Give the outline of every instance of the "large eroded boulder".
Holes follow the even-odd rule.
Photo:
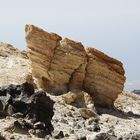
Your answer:
[[[81,87],[82,89],[82,85],[85,73],[85,67],[84,63],[86,63],[86,53],[82,44],[78,42],[75,42],[71,40],[66,38],[63,40],[61,40],[61,37],[53,33],[49,33],[42,30],[32,25],[27,25],[26,28],[26,38],[28,47],[29,57],[32,63],[31,65],[32,67],[32,73],[35,78],[37,78],[38,84],[49,92],[51,92],[59,94],[65,93],[71,88]]]
[[[32,74],[35,78],[39,86],[49,92],[60,94],[66,93],[72,90],[84,90],[90,94],[95,99],[95,103],[104,106],[108,105],[109,106],[113,105],[113,101],[117,98],[118,94],[122,92],[124,85],[125,79],[123,66],[121,62],[108,56],[101,52],[93,48],[85,48],[81,43],[73,41],[67,38],[63,39],[60,36],[53,33],[49,33],[32,25],[26,25],[26,39],[29,56],[30,60],[31,60]]]

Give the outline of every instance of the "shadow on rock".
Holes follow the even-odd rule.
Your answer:
[[[140,119],[140,114],[134,114],[134,113],[130,111],[128,112],[124,112],[121,110],[114,108],[110,108],[96,107],[97,112],[100,116],[102,114],[107,114],[115,116],[119,118],[126,119],[132,120],[131,119],[131,118]]]

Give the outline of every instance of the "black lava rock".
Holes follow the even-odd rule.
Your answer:
[[[2,136],[0,135],[0,140],[7,140]]]
[[[101,130],[99,124],[97,122],[94,126],[93,131],[95,132],[99,132]]]
[[[51,123],[51,120],[54,114],[53,109],[54,102],[48,97],[44,91],[37,91],[35,92],[33,85],[30,84],[26,82],[20,85],[12,85],[0,87],[0,113],[6,114],[5,115],[5,116],[9,115],[19,119],[20,117],[22,120],[23,121],[19,120],[15,121],[14,126],[15,131],[22,132],[27,132],[31,129],[36,129],[37,131],[36,135],[39,137],[45,137],[46,134],[50,134],[53,129],[53,127]]]

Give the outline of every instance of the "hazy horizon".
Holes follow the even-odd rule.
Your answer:
[[[7,0],[1,1],[0,10],[0,31],[1,33],[0,38],[0,42],[7,42],[20,49],[24,49],[26,48],[24,28],[25,24],[33,24],[49,32],[54,32],[60,35],[64,38],[67,37],[76,41],[82,42],[84,46],[94,47],[113,57],[118,59],[122,61],[124,65],[127,79],[126,84],[127,89],[133,90],[135,88],[140,89],[140,76],[139,72],[140,66],[140,54],[139,56],[140,48],[140,7],[139,9],[140,1],[138,0],[105,0],[76,0],[78,1],[73,0],[69,1],[61,0],[57,1],[53,0],[44,0],[36,1],[32,0],[28,1],[26,0],[22,1],[16,0],[9,1]]]

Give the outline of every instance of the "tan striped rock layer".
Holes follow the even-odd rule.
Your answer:
[[[115,59],[110,57],[103,53],[93,48],[85,48],[80,42],[76,42],[66,38],[62,39],[59,35],[53,33],[49,33],[39,28],[32,25],[26,25],[25,32],[26,30],[26,38],[28,53],[28,55],[31,61],[32,73],[36,80],[38,84],[38,86],[44,89],[49,93],[62,94],[66,93],[73,90],[83,90],[89,93],[93,98],[95,103],[104,106],[109,106],[113,105],[114,100],[116,99],[119,93],[121,93],[124,87],[125,78],[124,73],[123,64],[119,61]]]

